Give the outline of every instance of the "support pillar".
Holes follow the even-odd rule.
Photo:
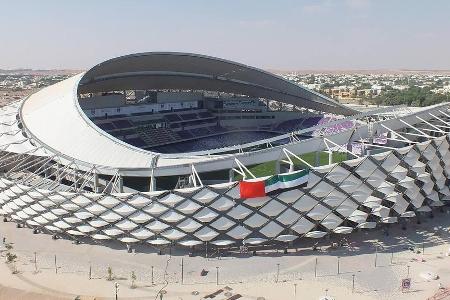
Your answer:
[[[326,151],[328,152],[328,165],[331,165],[333,162],[333,152],[330,150]]]
[[[289,171],[290,173],[294,172],[294,164],[290,164],[289,167]]]
[[[278,159],[275,164],[275,174],[280,174],[280,162]]]
[[[96,193],[100,192],[99,191],[99,178],[97,173],[94,173],[93,179],[94,191]]]
[[[154,168],[153,170],[152,168],[151,173],[149,184],[149,192],[155,191],[156,189],[156,179],[154,175]]]
[[[321,153],[320,151],[316,151],[315,154],[315,167],[318,167],[320,164],[320,153]]]
[[[149,192],[155,191],[156,189],[156,177],[152,176],[151,178],[150,176],[149,188]]]
[[[51,175],[52,171],[51,173],[52,168],[46,168],[44,172],[45,179],[46,178],[47,178]]]
[[[78,172],[75,169],[73,177],[74,186],[75,190],[78,190],[78,186],[81,184],[78,182],[79,178]]]
[[[235,169],[230,169],[229,172],[229,182],[233,182],[234,180],[234,175],[235,177],[234,170]]]
[[[123,193],[123,178],[121,175],[119,178],[118,185],[118,189],[120,193]]]
[[[55,181],[59,183],[61,183],[61,174],[60,167],[57,163],[55,173]]]
[[[346,148],[348,151],[353,153],[353,149],[351,141],[350,141],[347,143],[347,147]],[[349,153],[347,153],[347,160],[350,160],[354,157]]]

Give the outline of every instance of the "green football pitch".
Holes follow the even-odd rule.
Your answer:
[[[256,177],[260,177],[267,176],[275,174],[276,161],[271,161],[266,163],[250,166],[248,168]],[[316,152],[307,153],[299,156],[300,157],[311,165],[316,166]],[[333,163],[337,163],[348,159],[347,157],[347,153],[337,152],[333,152],[332,161]],[[328,164],[328,152],[319,152],[319,161],[318,159],[319,166]],[[297,159],[292,157],[292,161],[293,161],[297,168],[305,167],[307,166]],[[239,174],[235,174],[235,180],[241,180],[242,176]]]

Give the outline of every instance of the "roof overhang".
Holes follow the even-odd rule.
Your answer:
[[[255,97],[270,99],[314,110],[344,115],[352,115],[358,112],[323,95],[307,89],[274,74],[255,68],[238,63],[208,56],[186,53],[153,52],[147,53],[133,54],[112,59],[99,64],[88,71],[81,80],[78,91],[82,93],[93,92],[105,92],[113,90],[142,89],[180,89],[214,91],[240,94]]]

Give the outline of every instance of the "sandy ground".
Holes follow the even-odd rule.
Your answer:
[[[29,228],[16,228],[15,223],[0,223],[0,235],[13,245],[13,252],[19,257],[14,266],[0,261],[0,299],[73,299],[80,294],[80,299],[114,299],[114,283],[119,283],[118,299],[156,299],[159,290],[165,289],[164,299],[200,299],[209,294],[221,290],[213,299],[228,299],[231,295],[240,294],[242,299],[289,299],[293,300],[318,299],[327,294],[337,299],[427,299],[438,292],[438,284],[450,288],[450,257],[446,256],[449,246],[450,213],[436,213],[433,219],[426,218],[419,226],[415,222],[408,224],[407,230],[402,230],[399,225],[391,226],[387,237],[381,230],[369,232],[357,232],[347,236],[351,245],[335,250],[329,249],[330,240],[321,240],[321,251],[311,251],[311,241],[301,241],[298,249],[290,249],[288,254],[274,251],[260,251],[257,256],[239,256],[218,258],[189,257],[180,251],[159,255],[157,250],[146,246],[136,246],[136,253],[128,253],[123,245],[114,243],[102,244],[85,243],[77,245],[67,239],[52,240],[51,236],[43,234],[34,235]],[[400,288],[402,279],[407,277],[408,270],[413,283],[409,292],[402,292]],[[427,281],[421,275],[426,272],[439,275],[440,279]],[[136,274],[136,288],[131,288],[131,271]],[[114,279],[108,282],[107,267],[111,267]],[[199,276],[202,269],[209,271],[208,276]],[[181,281],[181,264],[183,264],[183,285]],[[18,270],[18,274],[11,274],[14,267]],[[408,247],[414,247],[415,251],[410,251]],[[353,290],[353,277],[356,284]],[[434,299],[450,299],[442,297]],[[217,283],[217,269],[219,274]]]

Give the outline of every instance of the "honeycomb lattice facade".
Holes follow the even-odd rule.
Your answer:
[[[358,228],[373,228],[380,223],[396,223],[401,218],[410,218],[421,212],[428,212],[450,200],[450,193],[447,182],[450,172],[449,136],[445,135],[415,145],[312,169],[307,186],[285,191],[262,198],[239,199],[239,186],[237,182],[170,191],[110,194],[63,192],[34,188],[3,177],[0,181],[0,212],[15,221],[56,234],[66,234],[74,237],[87,236],[100,240],[114,239],[127,243],[141,242],[156,245],[162,245],[171,243],[187,246],[199,245],[208,242],[213,245],[256,244],[274,241],[287,242],[303,237],[320,238],[330,233],[347,234]]]
[[[448,181],[450,173],[449,135],[450,129],[449,102],[424,108],[387,107],[360,112],[268,72],[234,62],[196,54],[158,52],[128,55],[103,62],[89,70],[34,93],[25,99],[0,108],[0,214],[17,222],[49,233],[77,238],[88,237],[98,240],[117,240],[124,243],[171,244],[186,246],[204,245],[229,246],[233,245],[292,242],[300,238],[321,238],[328,234],[348,234],[356,229],[373,228],[382,223],[393,223],[428,212],[450,200]],[[103,108],[108,107],[128,120],[137,116],[119,109],[127,104],[126,94],[144,90],[153,92],[163,90],[178,92],[187,90],[206,92],[198,101],[207,108],[212,98],[204,96],[208,93],[244,96],[248,98],[279,102],[308,115],[322,116],[325,112],[340,116],[337,120],[300,129],[250,143],[186,153],[160,153],[133,146],[124,138],[120,140],[97,126],[82,109],[81,101],[94,101],[94,110],[99,109],[99,118],[108,117]],[[331,153],[337,149],[359,158],[310,169],[307,186],[283,190],[262,198],[241,199],[238,181],[203,186],[200,175],[227,171],[233,181],[235,172],[244,174],[245,167],[274,161],[279,174],[279,164],[288,162],[291,170],[296,170],[290,155],[299,159],[299,155],[323,151]],[[166,177],[187,179],[187,186],[195,187],[168,191],[157,191],[157,181]],[[121,92],[115,102],[90,96]],[[354,144],[360,146],[363,153],[359,156],[345,148]],[[126,193],[121,191],[137,191],[132,188],[139,180],[140,192]],[[225,182],[223,178],[210,178],[211,182]],[[383,134],[384,143],[375,141]],[[352,126],[341,126],[351,121]],[[133,184],[124,184],[128,178]]]

